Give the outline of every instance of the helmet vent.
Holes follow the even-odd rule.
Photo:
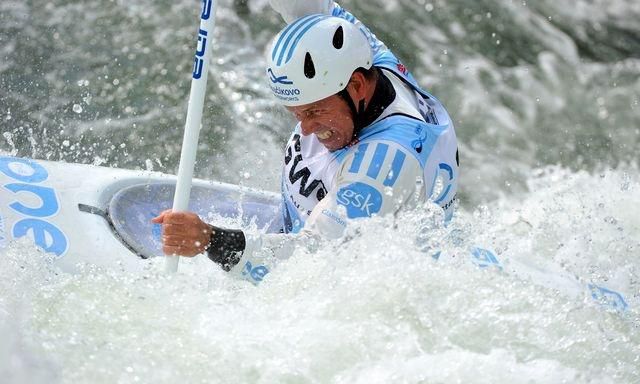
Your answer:
[[[313,61],[309,52],[307,52],[305,56],[304,67],[304,73],[307,78],[310,79],[314,78],[316,73],[315,68]]]
[[[335,32],[333,38],[333,46],[337,49],[341,49],[343,46],[344,40],[344,36],[343,27],[339,26],[337,30]]]

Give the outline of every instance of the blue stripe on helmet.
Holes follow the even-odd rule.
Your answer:
[[[288,25],[282,32],[277,42],[276,43],[272,52],[272,60],[275,60],[275,58],[277,54],[278,49],[287,36],[289,32],[299,24],[302,23],[311,18],[317,17],[317,15],[311,15],[301,18],[293,23]]]
[[[280,51],[277,63],[278,66],[280,66],[284,57],[286,51],[291,48],[289,44],[295,35],[298,34],[298,35],[294,41],[294,48],[300,38],[309,28],[327,17],[323,15],[314,15],[310,18],[305,20],[301,20],[297,24],[296,28],[290,33]],[[300,31],[303,27],[304,29]],[[289,61],[287,60],[285,63]]]
[[[295,39],[291,45],[286,59],[285,64],[289,62],[294,52],[296,47],[300,40],[307,31],[314,25],[323,20],[327,18],[327,16],[323,16],[323,17],[313,21],[302,30],[298,33]]]

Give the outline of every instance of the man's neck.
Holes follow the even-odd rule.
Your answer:
[[[396,93],[391,82],[383,74],[380,69],[376,68],[376,76],[372,81],[373,83],[365,99],[365,110],[361,117],[361,122],[363,128],[373,123],[395,99]]]

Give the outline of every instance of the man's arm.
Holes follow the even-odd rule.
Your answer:
[[[232,273],[239,275],[255,283],[259,282],[280,260],[289,258],[297,247],[314,250],[323,239],[335,239],[340,238],[351,221],[360,219],[397,213],[399,210],[412,208],[418,200],[417,196],[423,197],[424,191],[416,191],[417,179],[423,179],[423,171],[417,159],[403,147],[393,142],[374,141],[360,144],[344,160],[336,178],[334,185],[323,200],[314,208],[302,231],[296,234],[261,234],[257,235],[245,234],[245,249],[239,258],[230,260],[234,263],[231,269]]]
[[[301,232],[296,234],[250,234],[242,231],[219,228],[202,222],[194,213],[164,211],[153,222],[163,224],[163,241],[165,253],[191,257],[204,252],[225,270],[255,283],[259,283],[280,260],[289,258],[297,247],[314,250],[322,239],[336,239],[342,236],[349,222],[360,219],[397,213],[400,209],[412,208],[425,191],[416,191],[416,180],[424,178],[422,168],[416,158],[403,147],[396,143],[383,141],[372,141],[358,144],[345,158],[333,184],[326,197],[315,207]]]

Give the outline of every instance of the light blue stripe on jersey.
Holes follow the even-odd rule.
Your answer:
[[[294,28],[300,23],[302,23],[307,20],[315,16],[316,15],[309,15],[309,16],[302,18],[295,22],[287,26],[282,32],[276,43],[272,52],[272,60],[275,60],[278,51],[280,46],[284,41],[293,28]]]
[[[377,179],[381,168],[387,154],[388,148],[388,144],[378,143],[375,150],[372,160],[370,164],[366,175],[374,179]]]
[[[359,145],[354,157],[353,161],[349,169],[350,174],[351,173],[358,173],[368,147],[368,143],[364,143],[364,144]]]
[[[392,187],[398,179],[400,173],[406,157],[405,153],[403,151],[397,150],[394,157],[391,167],[391,169],[387,175],[385,180],[383,184],[385,186]]]

